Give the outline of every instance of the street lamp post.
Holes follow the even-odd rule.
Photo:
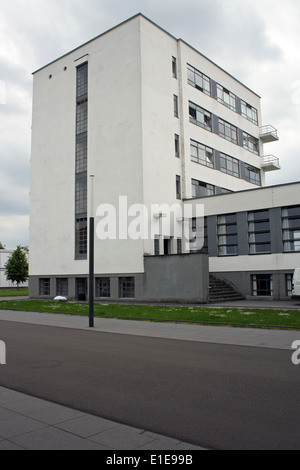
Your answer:
[[[89,229],[89,327],[92,328],[94,327],[94,175],[90,175],[90,206]]]

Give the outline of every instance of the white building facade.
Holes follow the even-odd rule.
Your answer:
[[[181,39],[177,39],[143,16],[139,14],[40,69],[34,73],[30,209],[30,293],[31,297],[63,295],[73,298],[86,298],[88,281],[88,219],[93,215],[96,225],[95,252],[95,297],[116,299],[208,301],[208,261],[204,252],[194,253],[193,244],[184,243],[184,217],[176,217],[168,229],[162,222],[163,212],[150,210],[155,206],[180,207],[182,214],[187,206],[204,205],[204,215],[214,215],[228,213],[227,201],[238,192],[258,194],[265,185],[265,172],[280,169],[279,160],[264,150],[264,144],[278,140],[276,129],[261,122],[260,97]],[[131,214],[124,229],[124,211],[138,204],[147,208],[144,223],[149,229],[148,236],[130,237],[127,230]],[[117,210],[116,237],[101,237],[99,227],[104,227],[102,210],[105,204]],[[214,251],[209,257],[209,271],[224,273],[232,263]],[[236,253],[235,272],[241,271],[245,259]],[[176,261],[171,255],[180,255]]]

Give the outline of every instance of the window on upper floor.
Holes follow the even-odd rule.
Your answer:
[[[207,130],[212,131],[212,114],[199,106],[191,102],[189,102],[189,121],[194,124]]]
[[[256,138],[250,135],[245,132],[243,132],[243,148],[257,155],[259,155],[259,140]]]
[[[173,100],[174,114],[174,115],[177,119],[179,116],[178,100],[178,96],[174,94],[173,96]]]
[[[179,175],[176,175],[176,197],[177,199],[181,199],[181,179]]]
[[[245,180],[253,184],[260,185],[261,185],[261,173],[260,169],[257,168],[246,164],[245,167],[244,171],[245,175]]]
[[[243,117],[244,117],[253,123],[257,125],[258,125],[258,114],[257,109],[245,102],[246,101],[241,100],[241,112]]]
[[[282,226],[283,246],[284,252],[300,252],[300,206],[291,206],[282,209]]]
[[[198,198],[202,197],[211,196],[215,194],[215,186],[208,183],[207,183],[193,179],[192,180],[192,197],[194,198]]]
[[[173,55],[172,60],[172,73],[173,77],[177,79],[177,60]]]
[[[188,64],[188,84],[196,88],[209,96],[211,95],[211,91],[210,80],[208,77],[198,70],[192,66]]]
[[[219,118],[218,120],[219,128],[219,135],[223,138],[231,142],[236,144],[238,143],[237,138],[237,128],[231,124]]]
[[[180,158],[180,140],[179,135],[175,134],[174,138],[175,148],[175,156],[178,158]]]
[[[217,100],[224,105],[234,111],[236,111],[236,96],[227,89],[221,85],[217,84]]]
[[[240,177],[240,164],[239,160],[233,157],[231,157],[222,153],[220,155],[220,167],[222,172],[236,177]]]
[[[213,168],[214,167],[213,150],[213,149],[193,140],[190,141],[191,155],[191,159],[192,161],[208,167]]]

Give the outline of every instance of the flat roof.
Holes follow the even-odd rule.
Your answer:
[[[249,192],[266,190],[271,189],[287,186],[298,185],[300,184],[300,180],[295,182],[283,183],[274,185],[258,187],[256,188],[248,189],[237,191],[233,191],[228,193],[211,195],[212,196],[208,196],[189,198],[183,199],[183,201],[191,201],[207,199],[211,199],[215,197],[222,197],[238,195],[241,193]],[[299,204],[300,206],[300,201]]]
[[[161,27],[141,13],[137,13],[137,14],[133,16],[113,27],[109,29],[72,50],[47,64],[33,72],[32,75],[37,73],[52,64],[58,61],[76,51],[94,41],[98,39],[108,33],[140,16],[171,37],[177,41],[180,41],[192,49],[208,61],[239,83],[258,97],[261,98],[260,96],[228,72],[199,51],[181,38],[177,38],[173,35]]]

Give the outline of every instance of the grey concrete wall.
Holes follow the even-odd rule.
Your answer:
[[[209,273],[208,272],[208,254],[195,253],[197,254],[170,255],[166,256],[153,256],[145,258],[145,296],[148,301],[170,301],[198,303],[206,303],[208,299]]]

